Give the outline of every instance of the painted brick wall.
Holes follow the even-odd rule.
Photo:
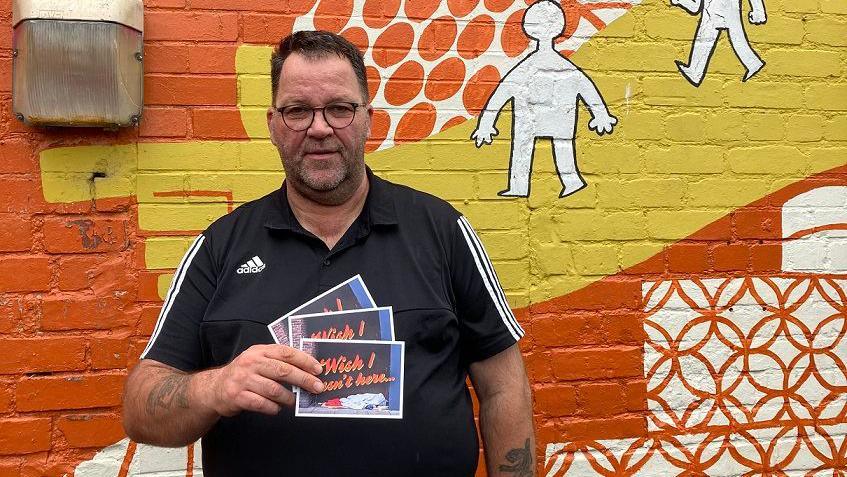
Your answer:
[[[76,129],[33,129],[13,119],[11,108],[11,1],[0,2],[0,439],[0,475],[200,475],[200,448],[163,450],[128,442],[121,433],[119,404],[123,380],[149,337],[173,270],[193,235],[234,207],[278,187],[281,169],[263,121],[269,98],[269,46],[294,28],[318,27],[340,32],[365,49],[376,113],[367,162],[383,177],[440,195],[461,210],[480,232],[513,308],[528,333],[522,345],[533,387],[540,471],[548,475],[675,475],[684,470],[710,475],[828,472],[845,469],[847,254],[847,81],[847,7],[838,0],[774,0],[765,4],[768,22],[755,26],[743,18],[751,47],[767,64],[750,80],[723,33],[700,86],[681,76],[673,60],[687,60],[699,18],[664,2],[564,2],[566,31],[555,47],[592,79],[617,123],[610,136],[588,130],[589,112],[581,105],[576,124],[576,163],[588,186],[563,199],[549,140],[537,140],[528,197],[498,197],[508,182],[511,145],[523,131],[508,104],[497,119],[493,144],[478,148],[471,138],[485,103],[506,74],[534,49],[520,26],[528,2],[504,0],[384,1],[152,0],[145,2],[145,108],[140,128],[116,132]]]

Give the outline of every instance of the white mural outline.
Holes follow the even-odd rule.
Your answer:
[[[566,197],[584,188],[586,184],[576,164],[575,139],[578,122],[578,103],[581,98],[592,116],[588,124],[589,129],[596,131],[598,135],[611,134],[617,118],[610,113],[596,85],[581,69],[554,49],[554,40],[563,34],[565,26],[565,15],[560,5],[552,0],[539,0],[526,9],[522,24],[524,33],[536,43],[536,48],[509,70],[488,99],[479,117],[477,127],[470,136],[477,148],[490,143],[499,132],[494,125],[504,106],[512,100],[513,114],[508,188],[497,195],[508,197],[528,197],[530,192],[530,176],[534,155],[536,138],[551,138],[554,161],[563,187],[559,197]]]
[[[742,18],[741,0],[670,0],[671,5],[682,8],[692,15],[701,14],[693,41],[687,65],[680,60],[675,60],[677,67],[682,75],[695,87],[699,87],[705,76],[709,62],[715,50],[721,31],[727,31],[729,42],[734,52],[746,70],[742,80],[746,82],[763,68],[765,63],[757,53],[753,50],[747,37]],[[747,18],[751,24],[758,25],[766,23],[767,16],[763,0],[749,0],[751,8]]]

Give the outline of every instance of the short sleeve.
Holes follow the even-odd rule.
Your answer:
[[[496,273],[479,237],[465,217],[460,216],[456,221],[453,233],[450,270],[461,335],[462,353],[468,362],[483,360],[496,354],[515,344],[525,334],[509,306]]]
[[[202,353],[199,329],[209,302],[215,291],[216,281],[213,263],[206,236],[201,234],[192,243],[176,270],[148,345],[140,358],[155,360],[184,371],[194,371],[200,369],[202,362]]]

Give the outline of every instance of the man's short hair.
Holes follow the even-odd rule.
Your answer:
[[[271,59],[271,72],[272,100],[274,105],[282,67],[285,59],[293,53],[297,53],[309,59],[321,59],[333,54],[349,61],[356,76],[365,102],[369,102],[369,93],[366,73],[362,54],[357,47],[340,35],[325,31],[299,31],[291,34],[282,39],[273,52]]]

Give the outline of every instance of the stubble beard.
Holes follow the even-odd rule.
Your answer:
[[[364,159],[364,140],[357,145],[356,149],[352,151],[339,146],[340,161],[333,164],[335,174],[328,177],[325,172],[332,169],[310,169],[303,160],[304,153],[298,154],[298,158],[291,162],[283,160],[283,164],[288,182],[299,194],[312,201],[324,205],[340,205],[350,199],[360,185],[365,172]]]

